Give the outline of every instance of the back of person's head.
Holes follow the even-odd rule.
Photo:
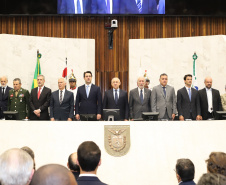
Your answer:
[[[100,161],[101,153],[101,152],[98,146],[92,141],[88,141],[84,142],[79,146],[77,151],[78,159],[79,164],[82,170],[88,172],[95,171],[95,170],[98,166]]]
[[[190,181],[192,181],[194,179],[195,169],[194,165],[190,159],[178,159],[177,161],[176,168],[176,172],[180,177],[183,182]]]
[[[198,185],[226,185],[226,177],[224,175],[213,173],[205,173],[207,174],[203,174],[200,178],[197,184]]]
[[[226,154],[222,152],[213,152],[209,155],[209,159],[206,160],[207,164],[207,170],[211,173],[216,173],[221,174],[226,176]]]
[[[35,172],[31,182],[30,185],[77,185],[77,183],[72,173],[65,167],[61,165],[55,164],[49,164],[41,167]]]
[[[77,152],[73,153],[68,157],[68,168],[73,171],[78,172],[80,172],[80,169],[78,165],[76,164],[77,160]]]
[[[26,146],[23,146],[25,147],[20,148],[29,154],[32,158],[34,163],[34,167],[33,167],[35,170],[35,157],[34,153],[32,149]]]
[[[33,167],[33,160],[28,153],[20,149],[14,148],[16,149],[10,149],[1,154],[0,159],[0,177],[1,185],[25,185],[29,183],[31,179],[34,172]]]

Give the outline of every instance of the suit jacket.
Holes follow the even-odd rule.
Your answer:
[[[92,0],[91,9],[91,14],[107,14],[107,6],[105,0]],[[119,14],[120,0],[112,0],[112,14]]]
[[[178,185],[196,185],[196,184],[193,180],[191,181],[182,182]]]
[[[161,119],[164,117],[166,109],[169,118],[172,118],[172,114],[176,114],[177,113],[176,104],[176,97],[174,88],[168,85],[166,85],[166,97],[165,97],[162,86],[161,87],[161,83],[160,85],[154,87],[152,91],[151,106],[153,112],[159,112],[159,118]]]
[[[58,0],[57,10],[58,14],[75,14],[75,7],[74,0]],[[91,10],[91,5],[90,0],[84,0],[82,1],[83,3],[83,14],[90,14]]]
[[[59,90],[52,92],[50,103],[50,118],[54,118],[56,120],[64,120],[64,121],[68,119],[69,118],[73,119],[74,105],[74,97],[73,93],[66,90],[65,91],[64,97],[62,102],[60,105],[59,98]]]
[[[226,111],[226,93],[222,95],[221,94],[221,99],[223,110]]]
[[[102,97],[100,89],[101,88],[97,86],[93,84],[92,83],[91,88],[89,93],[89,97],[87,98],[86,92],[85,85],[83,85],[79,87],[78,88],[76,99],[75,112],[75,114],[101,114],[102,110]]]
[[[129,99],[130,117],[131,119],[135,119],[142,118],[142,112],[151,112],[151,90],[150,90],[146,88],[143,89],[144,91],[143,103],[142,104],[140,98],[138,88],[136,88],[130,91]]]
[[[20,88],[20,89],[17,96],[15,95],[15,91],[16,90],[12,89],[9,91],[8,104],[8,111],[18,111],[19,115],[19,119],[21,120],[26,118],[27,116],[29,119],[30,115],[30,111],[29,96],[30,96],[28,91],[26,89]]]
[[[37,96],[38,94],[38,87],[31,90],[31,92],[30,99],[29,99],[31,111],[30,119],[33,120],[48,120],[50,119],[48,109],[49,105],[50,107],[51,90],[50,88],[44,87],[40,95],[40,96],[39,100]],[[41,110],[40,117],[37,117],[34,113],[33,111],[39,109]]]
[[[111,89],[107,91],[106,90],[103,102],[103,109],[120,109],[120,119],[122,120],[127,119],[128,121],[129,117],[129,111],[128,96],[126,91],[120,89],[119,92],[119,98],[117,104],[115,102],[113,94],[113,89]]]
[[[139,12],[138,8],[136,4],[136,1],[134,0],[121,0],[120,11],[121,14],[156,14],[158,13],[157,10],[157,4],[156,0],[143,0],[142,8],[142,12],[140,13]]]
[[[91,176],[80,176],[82,177],[78,177],[77,181],[78,185],[108,185],[104,183],[99,180],[99,178]]]
[[[201,109],[201,113],[203,120],[207,120],[208,118],[208,102],[207,97],[206,88],[204,88],[198,91],[199,93],[200,103]],[[218,90],[212,88],[212,99],[213,111],[216,116],[216,111],[222,111],[222,107],[220,94]]]
[[[195,120],[197,116],[197,115],[201,115],[201,111],[200,104],[199,95],[197,90],[193,88],[191,88],[191,101],[189,100],[189,96],[187,91],[185,87],[183,87],[177,91],[177,105],[178,115],[181,116],[181,115],[184,116],[184,119],[189,119],[190,115],[190,110],[191,112],[193,121],[194,120]]]
[[[4,96],[2,96],[2,87],[0,87],[0,119],[4,118],[3,111],[6,111],[7,109],[8,100],[9,90],[13,89],[12,88],[7,86],[6,90],[5,88]]]

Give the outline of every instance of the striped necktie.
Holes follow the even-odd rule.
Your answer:
[[[137,0],[137,5],[139,13],[143,12],[142,11],[142,7],[141,0]]]

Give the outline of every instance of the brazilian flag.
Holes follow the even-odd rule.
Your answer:
[[[37,56],[37,62],[35,70],[34,77],[32,84],[32,89],[38,87],[37,79],[38,75],[42,74],[41,73],[41,69],[40,62],[41,55],[38,51]]]

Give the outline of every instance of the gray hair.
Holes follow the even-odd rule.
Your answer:
[[[60,79],[63,79],[66,84],[67,82],[67,80],[65,78],[61,77],[59,78],[58,77],[58,81]]]
[[[118,79],[120,83],[120,79],[118,77],[114,77],[113,79],[112,77],[111,84],[113,80],[114,79]]]
[[[43,77],[44,81],[45,80],[45,76],[41,74],[36,77],[38,78],[39,77]]]
[[[19,81],[19,84],[21,84],[21,79],[20,78],[16,78],[12,81]]]
[[[0,80],[3,78],[7,78],[6,79],[8,82],[8,77],[6,76],[2,76],[1,75]]]
[[[0,180],[2,184],[3,185],[26,185],[28,182],[30,177],[31,177],[33,169],[33,160],[28,153],[27,153],[21,149],[13,148],[15,149],[10,149],[1,154],[0,159]]]
[[[146,81],[145,78],[146,77],[141,76],[139,78],[138,76],[137,83],[139,80],[140,79],[142,78],[145,82]]]

